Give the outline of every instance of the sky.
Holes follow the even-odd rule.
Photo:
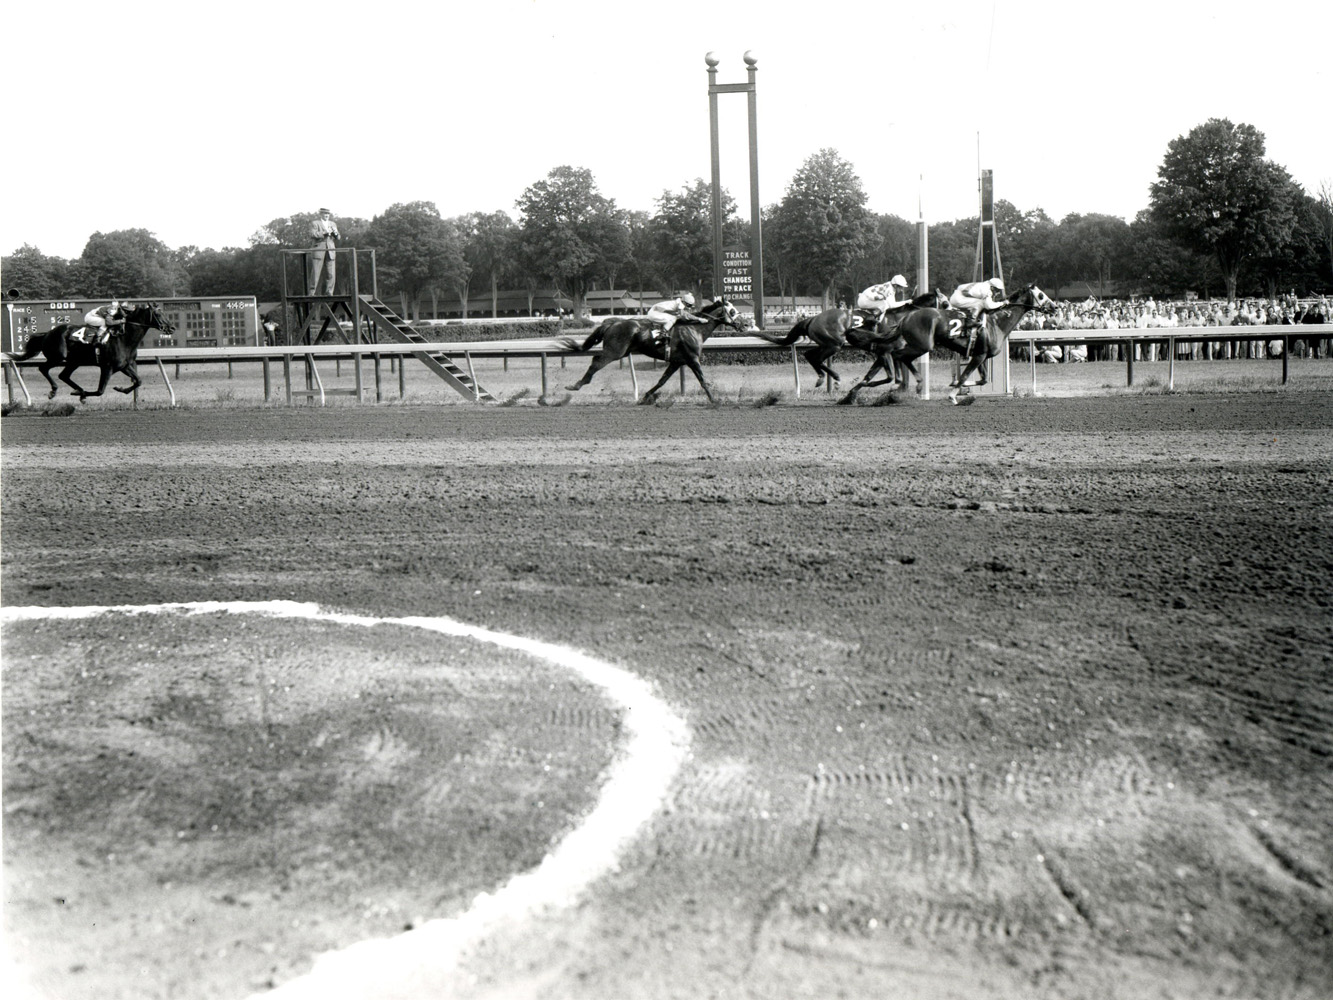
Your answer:
[[[586,168],[618,207],[653,212],[659,196],[710,176],[707,52],[717,54],[719,83],[746,82],[745,52],[755,57],[760,201],[775,205],[809,156],[831,147],[853,166],[873,211],[932,222],[977,217],[979,169],[993,170],[995,197],[1053,217],[1100,212],[1131,220],[1144,207],[1169,143],[1212,117],[1251,124],[1266,135],[1267,153],[1312,195],[1333,184],[1333,132],[1328,125],[1333,4],[1300,0],[1097,3],[1036,0],[960,0],[914,5],[854,0],[678,0],[670,4],[609,3],[602,0],[389,0],[295,4],[287,0],[233,0],[228,4],[49,0],[12,6],[5,16],[10,140],[1,173],[0,253],[31,244],[50,256],[76,258],[92,233],[143,227],[171,247],[239,247],[267,221],[327,206],[339,217],[372,218],[397,202],[432,201],[444,217],[501,209],[517,220],[521,192],[560,165]],[[748,216],[750,193],[746,96],[720,95],[721,182]]]

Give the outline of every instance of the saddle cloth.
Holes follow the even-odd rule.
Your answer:
[[[97,345],[104,343],[108,335],[106,330],[94,328],[84,325],[70,332],[70,338],[86,344]]]

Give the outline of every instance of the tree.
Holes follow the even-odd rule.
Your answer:
[[[1191,249],[1169,237],[1148,209],[1143,209],[1130,225],[1130,242],[1132,249],[1126,258],[1124,276],[1136,291],[1163,297],[1180,298],[1187,291],[1193,291],[1206,298],[1214,291],[1220,291],[1224,284],[1214,256]]]
[[[1248,259],[1272,253],[1288,239],[1294,223],[1291,180],[1285,169],[1265,159],[1264,134],[1248,124],[1234,125],[1227,119],[1212,119],[1171,142],[1157,176],[1162,178],[1151,186],[1151,211],[1168,235],[1197,250],[1215,254],[1224,277],[1228,297],[1234,298],[1241,268]]]
[[[517,235],[517,229],[509,215],[501,210],[490,213],[475,212],[463,218],[464,256],[472,275],[486,278],[489,284],[493,316],[498,315],[498,292],[500,282],[514,272],[512,248]]]
[[[1291,234],[1284,243],[1256,257],[1255,268],[1259,292],[1271,298],[1295,289],[1310,290],[1328,287],[1329,264],[1324,251],[1325,236],[1320,203],[1292,182],[1293,224]]]
[[[657,210],[651,219],[653,251],[659,274],[670,290],[689,288],[702,294],[706,286],[713,297],[719,292],[712,288],[713,264],[711,185],[697,178],[692,185],[683,186],[679,192],[664,191],[657,201]],[[730,219],[736,212],[735,202],[727,192],[722,191],[723,219]]]
[[[627,216],[616,208],[614,201],[601,195],[590,170],[560,165],[551,170],[546,178],[528,187],[516,203],[522,215],[519,241],[523,257],[539,275],[547,278],[570,297],[576,314],[583,314],[587,292],[612,271],[616,263],[628,257],[630,241]]]
[[[853,262],[869,253],[875,246],[877,238],[873,221],[865,209],[866,197],[859,178],[848,163],[833,149],[825,148],[808,158],[793,178],[778,209],[780,236],[779,251],[798,275],[818,288],[826,309],[831,301],[836,282],[849,279]]]
[[[644,211],[628,211],[624,214],[629,238],[629,255],[620,269],[620,281],[641,299],[649,292],[661,291],[660,269],[653,244],[653,228],[649,214]]]
[[[912,286],[916,281],[917,241],[915,224],[894,215],[872,215],[871,219],[878,241],[869,252],[855,260],[849,273],[849,287],[857,291],[873,284],[885,281],[895,274],[902,273]]]
[[[468,266],[463,256],[462,239],[456,229],[441,218],[434,202],[396,203],[373,218],[365,234],[364,241],[377,250],[383,263],[382,274],[401,297],[404,315],[410,313],[413,319],[419,319],[421,295],[436,285],[455,285],[468,274]]]
[[[932,224],[928,228],[930,277],[932,286],[951,292],[958,285],[972,280],[975,261],[977,233],[977,219],[966,219]]]
[[[64,259],[45,255],[36,247],[25,243],[11,255],[0,258],[0,264],[6,295],[11,291],[16,293],[14,297],[22,299],[51,299],[64,297],[73,293],[69,280],[69,264]]]
[[[1130,232],[1128,224],[1119,217],[1095,213],[1084,215],[1073,213],[1060,222],[1059,231],[1060,256],[1069,262],[1073,277],[1086,280],[1097,287],[1097,295],[1102,298],[1112,294],[1111,286],[1113,275],[1119,272],[1126,259],[1130,244]]]
[[[190,294],[188,275],[173,251],[145,229],[131,229],[106,233],[96,232],[89,239],[80,258],[70,266],[71,285],[84,295],[91,297],[165,297]]]
[[[1038,283],[1054,292],[1061,284],[1060,259],[1055,250],[1057,235],[1056,224],[1041,207],[1024,212],[1005,199],[1000,199],[994,203],[994,220],[1003,273],[1008,287],[1015,288],[1030,281]],[[975,263],[975,244],[972,255]]]
[[[1315,218],[1321,247],[1326,256],[1325,263],[1328,271],[1333,274],[1333,183],[1327,180],[1322,180],[1316,201]]]

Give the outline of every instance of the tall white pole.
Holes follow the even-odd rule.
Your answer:
[[[918,214],[917,234],[918,240],[917,295],[924,294],[929,290],[928,229],[925,222],[921,189],[923,182],[923,175],[919,175]],[[921,362],[922,382],[922,398],[928,401],[930,397],[930,356],[928,351]]]

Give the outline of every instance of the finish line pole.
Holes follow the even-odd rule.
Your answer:
[[[706,53],[705,58],[709,79],[710,140],[711,146],[711,186],[714,265],[713,270],[714,298],[724,295],[727,290],[724,285],[723,218],[719,142],[719,128],[717,96],[724,93],[747,93],[751,208],[750,282],[749,293],[753,304],[754,322],[759,329],[764,329],[762,238],[761,209],[758,178],[756,58],[751,51],[746,51],[743,58],[747,68],[748,82],[741,84],[717,84],[716,77],[719,61],[713,52]]]
[[[919,191],[917,234],[918,238],[918,262],[916,295],[925,294],[929,289],[928,229],[925,221],[921,196]],[[928,351],[921,361],[922,379],[920,384],[923,400],[930,400],[930,355]]]

